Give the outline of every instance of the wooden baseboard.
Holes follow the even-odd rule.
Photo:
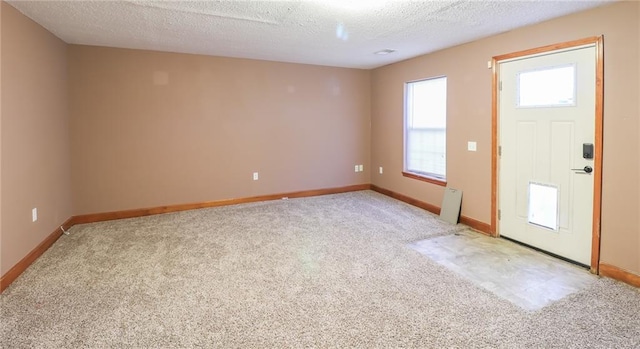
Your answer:
[[[426,210],[437,215],[441,214],[440,213],[440,207],[418,200],[410,197],[372,184],[370,189],[372,190],[395,199]]]
[[[491,225],[463,215],[461,215],[460,218],[460,223],[464,224],[477,231],[488,236],[490,236],[494,237],[494,234],[491,233]]]
[[[14,281],[37,259],[51,246],[56,242],[63,232],[60,227],[59,227],[48,236],[37,246],[0,278],[0,294]],[[71,219],[69,219],[60,226],[66,230],[72,226]]]
[[[302,191],[244,198],[223,200],[199,203],[164,206],[142,209],[90,214],[71,217],[60,226],[66,230],[77,224],[89,223],[126,218],[130,218],[181,211],[194,209],[282,199],[284,197],[297,198],[342,193],[370,189],[393,198],[439,215],[440,207],[374,185],[362,184],[343,187]],[[35,248],[0,278],[0,294],[14,281],[62,235],[62,230],[58,227]],[[640,287],[640,276],[620,268],[600,262],[599,267],[600,275],[618,280],[636,287]],[[489,224],[461,215],[460,222],[481,233],[492,235]]]
[[[301,191],[244,198],[223,200],[197,203],[164,206],[149,208],[120,211],[73,216],[61,225],[62,229],[67,230],[77,224],[91,223],[110,220],[130,218],[181,211],[195,209],[273,200],[278,200],[284,197],[291,198],[299,198],[366,190],[370,189],[370,184],[361,184],[342,187]],[[4,275],[0,279],[0,294],[15,280],[62,235],[62,230],[58,228]]]
[[[372,190],[393,198],[426,210],[435,214],[440,214],[440,207],[415,199],[410,197],[372,184],[370,189]],[[491,236],[491,225],[466,216],[461,215],[460,222],[481,233]]]
[[[229,199],[205,202],[163,206],[148,208],[119,211],[80,215],[72,217],[72,224],[81,224],[98,222],[112,220],[139,217],[167,213],[196,209],[215,207],[265,201],[279,200],[285,197],[290,198],[296,198],[316,196],[366,190],[370,189],[370,184],[362,184],[343,187],[321,189],[275,194],[243,198]]]
[[[636,287],[640,287],[640,275],[635,274],[631,272],[615,266],[604,263],[599,263],[599,275],[603,276],[618,280],[633,286]]]

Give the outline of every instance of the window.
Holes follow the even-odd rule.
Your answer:
[[[407,83],[405,90],[405,176],[429,181],[444,185],[446,178],[446,103],[447,77],[435,78]]]
[[[575,86],[575,65],[568,65],[523,72],[519,73],[517,81],[518,87],[518,99],[517,103],[518,107],[546,107],[575,106],[575,95],[576,91]]]

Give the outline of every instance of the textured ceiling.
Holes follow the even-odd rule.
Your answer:
[[[11,5],[68,43],[258,59],[368,69],[395,62],[567,14],[606,4],[613,0],[566,0],[488,1],[466,0],[432,1],[352,0],[302,1],[16,1],[8,0]],[[377,55],[373,52],[389,49],[397,51],[386,55]]]

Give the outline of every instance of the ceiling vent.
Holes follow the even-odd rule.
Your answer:
[[[386,55],[391,53],[396,52],[396,50],[390,49],[383,49],[385,50],[381,50],[374,53],[377,55]]]

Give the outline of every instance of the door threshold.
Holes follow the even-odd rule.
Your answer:
[[[581,263],[570,259],[539,248],[522,242],[516,240],[505,236],[500,236],[500,238],[510,241],[517,244],[534,250],[550,256],[564,261],[575,265],[585,269],[590,270],[590,266]]]

